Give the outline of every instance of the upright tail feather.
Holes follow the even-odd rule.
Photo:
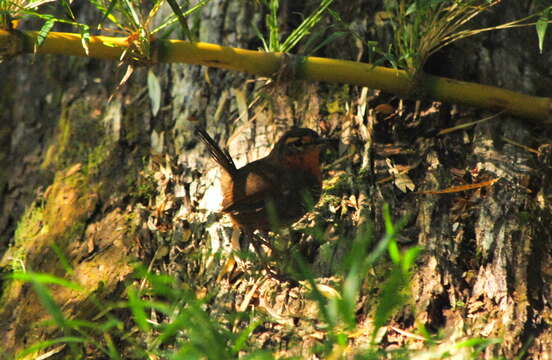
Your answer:
[[[223,151],[218,145],[202,127],[196,127],[195,131],[201,140],[207,147],[210,154],[213,159],[230,174],[234,174],[237,170],[237,169],[233,160],[228,153]]]

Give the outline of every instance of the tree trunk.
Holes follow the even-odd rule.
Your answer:
[[[317,208],[299,223],[300,228],[322,227],[326,236],[322,245],[303,234],[298,245],[324,283],[330,283],[360,222],[373,221],[377,239],[383,232],[381,209],[388,202],[396,219],[408,214],[411,220],[401,234],[405,248],[418,242],[425,250],[414,273],[412,288],[413,306],[394,316],[393,325],[414,332],[421,323],[431,332],[443,331],[443,339],[436,349],[450,350],[450,345],[471,337],[502,338],[502,344],[487,347],[485,359],[501,356],[512,358],[525,351],[530,359],[549,359],[552,352],[552,262],[550,186],[552,173],[552,154],[549,129],[503,115],[448,135],[434,135],[440,130],[488,116],[476,110],[431,102],[396,99],[393,95],[346,85],[313,84],[279,78],[263,89],[264,80],[233,72],[184,65],[157,65],[153,69],[161,81],[164,96],[160,113],[152,116],[146,90],[146,69],[139,69],[111,102],[106,102],[126,70],[112,63],[55,56],[23,56],[1,64],[0,133],[0,228],[3,272],[22,270],[53,273],[83,285],[83,293],[54,286],[55,298],[70,316],[93,318],[99,311],[89,304],[91,294],[106,301],[119,299],[136,260],[159,272],[170,273],[198,291],[217,292],[210,309],[214,316],[228,307],[257,307],[280,319],[266,324],[255,336],[257,346],[289,355],[310,356],[319,332],[309,320],[316,315],[305,291],[246,271],[237,282],[232,276],[221,276],[225,263],[212,255],[221,250],[227,255],[231,245],[232,229],[228,220],[218,216],[218,171],[192,132],[199,123],[220,143],[225,144],[239,167],[266,154],[284,130],[293,125],[309,127],[340,142],[327,156],[325,192]],[[425,70],[438,75],[499,86],[537,96],[548,96],[552,78],[552,42],[547,38],[544,55],[539,54],[534,28],[490,32],[455,44],[431,58]],[[35,326],[47,316],[31,287],[5,279],[0,311],[0,336],[6,357],[56,333],[52,328]],[[199,41],[253,49],[261,45],[252,23],[263,29],[264,13],[249,2],[213,0],[200,12]],[[331,7],[366,40],[388,41],[390,27],[375,24],[383,5],[369,1],[338,2]],[[314,55],[368,61],[368,50],[350,35],[329,44]],[[527,0],[502,4],[480,17],[481,27],[526,16],[532,2]],[[292,28],[317,5],[282,1],[281,22]],[[370,297],[381,284],[377,282],[364,289],[359,308],[360,327],[370,328],[373,308]],[[411,340],[389,330],[381,346],[399,346]],[[497,179],[493,184],[466,191],[437,192],[457,185],[481,183]],[[386,180],[392,169],[411,168],[401,179]],[[293,333],[280,325],[300,319]],[[355,349],[367,346],[363,337],[351,341]],[[249,303],[248,293],[256,293],[256,303]],[[385,270],[373,269],[378,278]],[[82,16],[91,17],[83,7]]]

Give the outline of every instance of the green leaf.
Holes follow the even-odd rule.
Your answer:
[[[406,298],[402,291],[408,280],[400,268],[395,266],[391,272],[387,275],[387,279],[384,284],[382,290],[375,313],[374,320],[374,329],[372,337],[374,339],[380,327],[384,326],[395,311],[405,303]]]
[[[108,332],[113,328],[115,328],[119,330],[123,330],[124,328],[124,322],[118,319],[112,318],[103,323],[98,325],[101,332]]]
[[[337,320],[333,313],[330,313],[329,308],[325,305],[329,302],[322,294],[316,284],[315,278],[311,268],[307,264],[305,260],[300,253],[296,252],[292,252],[291,256],[292,255],[298,266],[300,272],[310,285],[310,289],[312,298],[318,303],[320,315],[321,319],[327,323],[332,327],[337,325]]]
[[[232,352],[237,355],[239,352],[243,347],[250,336],[253,332],[262,322],[259,318],[258,320],[254,321],[251,322],[244,330],[240,332],[232,347]]]
[[[271,51],[270,50],[269,46],[267,43],[265,38],[261,32],[255,24],[253,24],[253,28],[257,37],[260,39],[263,45],[263,50],[267,52]]]
[[[397,242],[393,239],[393,240],[389,242],[388,249],[389,255],[391,259],[394,264],[399,264],[401,260],[400,250],[399,250]]]
[[[48,18],[44,24],[41,28],[37,36],[36,42],[36,46],[38,47],[42,45],[46,38],[49,33],[55,24],[57,20],[56,18],[49,16],[48,17]]]
[[[309,34],[311,30],[314,26],[320,22],[322,15],[332,3],[334,0],[322,0],[317,10],[304,19],[302,23],[295,29],[291,33],[285,41],[281,45],[280,51],[284,52],[288,52],[297,45],[299,41]]]
[[[172,338],[180,331],[186,328],[186,324],[187,325],[183,319],[183,315],[180,315],[167,324],[163,326],[163,329],[159,335],[157,336],[156,341],[159,345],[164,344],[168,340]]]
[[[153,116],[156,116],[159,111],[161,104],[161,89],[160,82],[151,69],[148,72],[147,80],[149,97],[151,101],[151,107]]]
[[[66,0],[62,0],[61,2],[66,11],[68,17],[74,21],[76,21],[76,18],[72,10],[70,5],[70,1]]]
[[[127,292],[128,294],[128,302],[135,322],[142,331],[146,332],[150,330],[150,325],[147,320],[147,316],[144,310],[143,302],[142,302],[137,291],[134,287],[129,287]]]
[[[108,353],[110,359],[114,360],[118,360],[122,359],[118,351],[116,346],[113,341],[112,337],[108,333],[103,335],[107,343],[107,355]]]
[[[502,342],[502,340],[497,338],[472,338],[455,344],[456,348],[477,347],[483,348],[489,346],[489,345],[498,344]]]
[[[123,13],[131,24],[133,29],[139,29],[141,28],[140,23],[141,25],[141,18],[138,11],[135,8],[135,4],[130,0],[122,0],[122,4],[123,4],[122,8]]]
[[[56,344],[65,343],[84,343],[87,341],[83,338],[75,337],[61,337],[59,338],[50,340],[46,340],[36,344],[24,350],[16,355],[16,359],[24,358],[25,357],[40,350],[44,349]]]
[[[386,202],[383,208],[383,213],[385,228],[387,234],[391,236],[394,236],[395,232],[395,228],[392,222],[389,206]]]
[[[346,36],[348,34],[344,32],[336,32],[334,33],[333,33],[318,45],[311,51],[311,53],[315,53],[320,49],[324,47],[329,44],[338,39]]]
[[[118,0],[114,0],[110,1],[110,3],[109,8],[105,8],[99,1],[95,0],[90,0],[90,1],[99,11],[103,13],[103,16],[98,25],[100,28],[107,18],[108,19],[118,26],[118,27],[122,29],[123,28],[122,24],[120,24],[118,20],[112,13],[114,9],[117,4]]]
[[[415,12],[416,12],[417,5],[415,2],[411,4],[406,11],[405,16],[407,16]]]
[[[419,254],[423,249],[421,246],[414,246],[406,251],[403,256],[402,261],[403,270],[404,272],[408,272],[414,263]]]
[[[46,310],[52,317],[57,325],[61,328],[65,328],[67,324],[66,325],[66,320],[60,307],[55,301],[50,292],[48,288],[42,283],[37,282],[33,282],[33,287],[42,304]]]
[[[29,282],[35,282],[43,284],[53,284],[58,285],[82,292],[83,289],[80,285],[55,276],[54,275],[37,273],[27,272],[17,272],[10,275],[9,278],[16,280],[24,281]]]
[[[547,28],[548,26],[550,12],[551,8],[549,8],[544,11],[536,23],[536,28],[539,44],[539,50],[542,55],[543,50],[543,46]]]
[[[180,21],[176,14],[173,13],[153,30],[152,29],[151,34],[154,34],[178,21]],[[183,17],[187,17],[191,15],[200,10],[211,0],[201,0],[187,10],[183,12]],[[193,41],[197,40],[195,37],[194,33],[189,30],[187,30],[191,32],[187,33],[186,34],[186,30],[187,29],[183,28],[186,37]],[[169,4],[170,6],[170,1]],[[189,6],[189,1],[188,4]]]
[[[81,43],[85,52],[86,55],[89,56],[89,49],[88,45],[90,41],[90,27],[87,25],[83,24],[80,29],[81,31]]]
[[[195,41],[195,39],[191,31],[190,30],[186,20],[185,16],[182,11],[176,0],[167,0],[167,1],[171,8],[174,13],[178,19],[182,28],[184,34],[188,41]]]
[[[280,42],[278,16],[279,0],[270,0],[269,9],[270,7],[270,12],[266,16],[266,24],[269,31],[269,50],[275,52],[282,51],[282,45]]]
[[[54,242],[55,243],[52,243],[51,247],[58,258],[65,271],[70,274],[74,272],[73,271],[72,267],[69,262],[62,249]]]

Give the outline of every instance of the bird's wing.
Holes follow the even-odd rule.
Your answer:
[[[235,177],[233,188],[226,189],[227,193],[224,194],[223,209],[224,212],[245,213],[258,212],[262,210],[265,206],[267,199],[275,199],[281,194],[281,183],[279,177],[282,175],[280,169],[262,162],[253,162],[237,170],[239,175]]]

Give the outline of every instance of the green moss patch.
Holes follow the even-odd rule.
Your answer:
[[[65,316],[70,317],[95,312],[94,307],[89,304],[89,299],[92,294],[97,297],[99,288],[102,294],[109,294],[132,270],[128,260],[131,246],[132,232],[137,228],[121,210],[115,209],[96,222],[91,221],[98,203],[98,187],[91,183],[79,163],[66,170],[57,173],[53,183],[46,192],[42,203],[32,205],[25,213],[17,227],[14,244],[4,257],[1,265],[10,267],[12,271],[46,272],[79,284],[84,290],[76,290],[60,286],[50,286],[55,301],[62,306]],[[39,324],[50,318],[30,285],[13,280],[5,281],[0,308],[0,318],[9,323],[0,334],[5,341],[4,347],[8,352],[21,350],[25,345],[52,335],[47,327]]]

